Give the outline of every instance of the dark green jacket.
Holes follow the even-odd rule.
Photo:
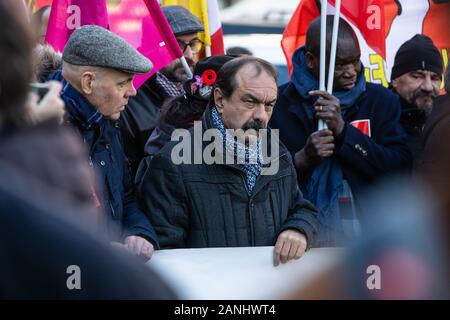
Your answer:
[[[237,165],[215,164],[185,164],[175,165],[171,159],[172,148],[179,142],[169,142],[159,153],[155,155],[145,171],[138,187],[141,204],[156,230],[162,248],[238,247],[247,246],[271,246],[275,244],[278,234],[286,229],[296,229],[305,234],[308,240],[308,246],[313,243],[317,228],[316,211],[313,205],[304,199],[297,185],[296,173],[290,155],[285,147],[280,144],[279,171],[273,175],[259,175],[251,196],[247,193],[244,173]],[[211,128],[211,121],[208,108],[202,121],[203,130]]]

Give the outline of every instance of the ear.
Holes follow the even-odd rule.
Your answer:
[[[224,109],[223,102],[224,98],[223,94],[219,88],[215,88],[214,91],[214,99],[215,105],[220,115],[221,114],[223,113],[223,107]]]
[[[394,79],[393,79],[391,83],[392,87],[392,88],[397,89],[398,85],[398,78]]]
[[[314,69],[315,59],[314,55],[311,52],[307,51],[305,57],[306,55],[306,62],[307,66],[311,69]]]
[[[85,72],[81,75],[81,79],[80,88],[83,94],[89,95],[92,94],[93,90],[93,83],[96,79],[95,73],[88,71],[86,72]]]

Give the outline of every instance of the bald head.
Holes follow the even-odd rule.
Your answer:
[[[306,38],[306,49],[310,52],[319,57],[320,51],[320,28],[321,20],[319,16],[311,23],[307,31]],[[354,46],[359,48],[359,43],[356,35],[354,31],[350,25],[344,19],[340,18],[339,22],[338,45],[338,51],[342,43],[352,43]],[[327,53],[330,51],[331,45],[333,27],[333,23],[334,17],[328,14],[327,19],[327,31],[326,35],[327,43]]]
[[[351,26],[345,20],[339,19],[339,29],[337,45],[336,59],[334,77],[334,91],[341,91],[350,90],[355,86],[357,78],[361,70],[361,66],[360,59],[361,53],[357,36]],[[320,18],[316,18],[310,25],[307,31],[305,48],[306,50],[306,63],[315,77],[319,79],[320,61]],[[333,23],[333,16],[329,15],[327,18],[327,28],[326,39],[327,45],[326,72],[328,75],[328,64],[330,57]]]

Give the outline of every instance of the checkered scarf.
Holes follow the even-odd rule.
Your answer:
[[[223,122],[215,106],[210,107],[211,113],[211,117],[214,128],[218,129],[222,133],[224,146],[226,153],[232,154],[235,159],[245,159],[243,164],[238,164],[245,174],[248,195],[251,195],[253,189],[256,183],[256,179],[260,174],[262,170],[262,151],[260,145],[260,140],[258,139],[256,144],[250,145],[246,145],[240,142],[227,131]]]
[[[156,80],[157,84],[161,86],[164,90],[168,96],[173,97],[178,96],[185,93],[185,92],[181,83],[176,83],[170,80],[164,75],[158,71]]]

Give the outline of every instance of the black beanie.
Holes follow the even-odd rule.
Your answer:
[[[433,72],[437,74],[441,77],[443,72],[443,60],[439,51],[428,36],[418,34],[404,43],[399,49],[396,54],[394,64],[391,75],[391,81],[401,76],[406,73],[417,70],[425,70]]]

